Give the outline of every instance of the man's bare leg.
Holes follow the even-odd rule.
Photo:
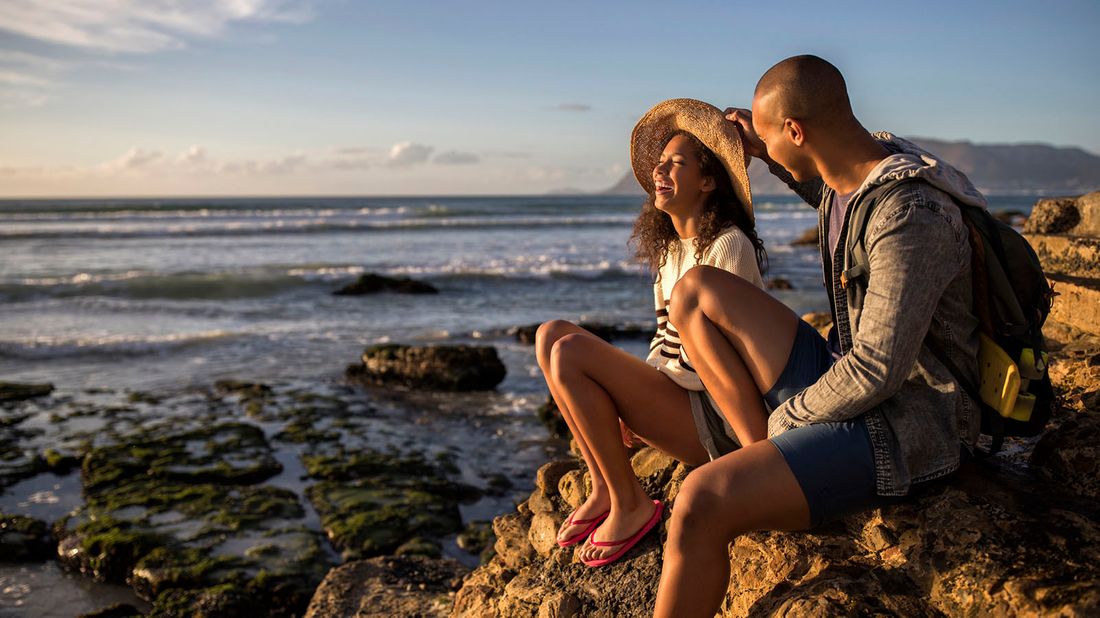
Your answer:
[[[671,517],[654,617],[714,617],[730,584],[728,544],[742,534],[757,530],[795,530],[808,528],[810,522],[809,507],[798,483],[779,450],[769,440],[752,444],[704,465],[692,472],[681,487]]]

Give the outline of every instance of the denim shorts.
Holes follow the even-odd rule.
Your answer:
[[[776,382],[764,397],[770,409],[773,410],[781,404],[817,381],[832,366],[834,359],[827,342],[814,327],[800,319],[787,363]]]
[[[850,514],[876,507],[886,501],[877,496],[873,450],[864,419],[861,417],[850,421],[813,424],[789,430],[770,440],[780,452],[797,480],[809,505],[811,528]]]
[[[800,485],[809,506],[812,527],[873,507],[881,502],[876,493],[874,454],[864,419],[858,418],[851,421],[819,423],[789,430],[770,440],[780,452]],[[772,389],[764,397],[772,410],[816,381],[832,366],[834,359],[827,342],[810,324],[800,320],[788,362]]]

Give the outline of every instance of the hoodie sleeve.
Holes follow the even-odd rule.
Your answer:
[[[851,350],[840,359],[815,383],[779,406],[769,418],[769,437],[806,424],[847,420],[865,413],[897,392],[913,370],[939,301],[950,283],[969,262],[962,252],[969,250],[964,229],[953,223],[941,203],[929,198],[924,191],[911,191],[883,203],[868,227],[867,244],[870,273],[860,319]]]
[[[801,183],[795,180],[790,172],[780,164],[769,158],[766,162],[771,173],[790,187],[796,194],[812,207],[818,208],[821,203],[825,185],[821,178],[817,178]]]

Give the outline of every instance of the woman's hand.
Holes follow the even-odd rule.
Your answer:
[[[759,159],[768,161],[766,146],[756,133],[752,124],[752,112],[748,109],[729,107],[724,110],[726,119],[736,124],[743,138],[745,149],[748,154]]]

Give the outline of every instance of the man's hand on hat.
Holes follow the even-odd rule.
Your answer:
[[[767,151],[764,143],[755,132],[752,123],[752,112],[748,109],[728,107],[723,112],[727,120],[736,124],[743,138],[746,152],[750,155],[763,160],[767,160]]]

